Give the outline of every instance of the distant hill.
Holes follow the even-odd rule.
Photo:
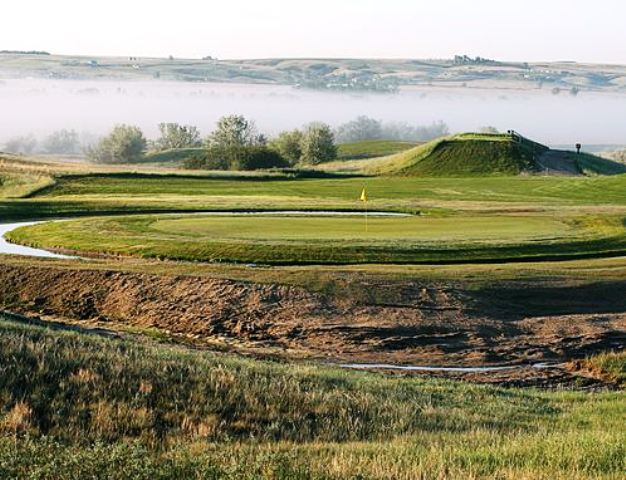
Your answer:
[[[573,152],[551,150],[546,146],[523,137],[517,134],[484,134],[466,133],[438,139],[386,158],[371,162],[365,169],[366,173],[378,175],[419,176],[470,176],[513,175],[538,173],[562,175],[617,174],[626,172],[626,166],[589,154],[577,154]]]
[[[319,58],[301,59],[278,58],[274,59],[218,59],[208,56],[201,59],[165,58],[50,55],[46,52],[12,52],[0,52],[0,78],[93,79],[190,81],[195,82],[216,82],[276,84],[323,90],[351,91],[394,92],[401,87],[419,86],[423,87],[498,88],[535,90],[543,88],[555,94],[574,95],[588,91],[623,91],[626,86],[626,65],[583,64],[570,62],[505,62],[459,56],[453,59],[428,60],[410,59],[323,59]]]

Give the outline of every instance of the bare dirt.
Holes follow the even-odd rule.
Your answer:
[[[439,366],[482,366],[508,364],[528,365],[539,362],[564,363],[605,350],[623,350],[626,346],[626,309],[625,282],[558,287],[501,283],[491,288],[468,289],[455,285],[399,281],[391,284],[374,282],[362,287],[380,293],[374,298],[394,298],[393,304],[333,297],[310,292],[301,287],[257,284],[199,276],[167,276],[115,271],[65,269],[45,266],[0,265],[0,308],[26,315],[108,327],[130,326],[141,329],[157,329],[200,346],[227,348],[236,351],[294,359],[306,358],[331,362],[382,363]],[[610,385],[600,379],[575,375],[568,369],[559,367],[550,369],[525,368],[497,373],[446,375],[475,381],[520,386],[572,386],[591,388]]]

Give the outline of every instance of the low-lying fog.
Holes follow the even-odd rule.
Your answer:
[[[451,132],[476,130],[489,124],[502,130],[513,129],[547,144],[626,144],[626,94],[596,93],[581,92],[577,97],[565,90],[555,95],[548,86],[536,91],[492,90],[428,87],[407,89],[396,95],[332,93],[300,90],[285,86],[182,83],[158,81],[135,82],[111,81],[26,80],[0,80],[0,145],[11,136],[33,134],[40,137],[62,128],[102,135],[118,122],[139,125],[149,137],[155,137],[159,122],[175,122],[197,125],[205,135],[212,129],[216,120],[222,115],[238,113],[256,121],[260,131],[270,134],[316,120],[336,125],[362,115],[389,121],[403,121],[423,125],[442,120],[448,124]]]

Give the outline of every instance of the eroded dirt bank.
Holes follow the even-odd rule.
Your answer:
[[[121,324],[144,328],[153,327],[199,341],[290,357],[305,357],[338,361],[399,363],[433,365],[491,365],[505,363],[563,362],[608,349],[626,348],[626,304],[624,283],[565,288],[523,288],[518,284],[501,284],[492,289],[468,290],[462,287],[413,281],[389,284],[370,283],[367,288],[379,292],[370,298],[394,298],[393,304],[381,304],[366,297],[358,300],[340,299],[309,292],[302,287],[256,284],[199,276],[166,276],[114,271],[65,269],[39,266],[0,265],[0,306],[4,309],[28,315],[110,325]],[[526,370],[517,374],[519,385],[529,379],[560,377],[560,372]],[[508,374],[500,383],[513,382]]]

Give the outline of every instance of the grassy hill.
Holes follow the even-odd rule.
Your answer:
[[[466,133],[438,139],[393,156],[369,169],[369,173],[389,175],[418,176],[473,176],[496,175],[516,175],[523,172],[536,170],[535,158],[549,149],[545,146],[525,139],[520,140],[508,134],[480,134]]]

